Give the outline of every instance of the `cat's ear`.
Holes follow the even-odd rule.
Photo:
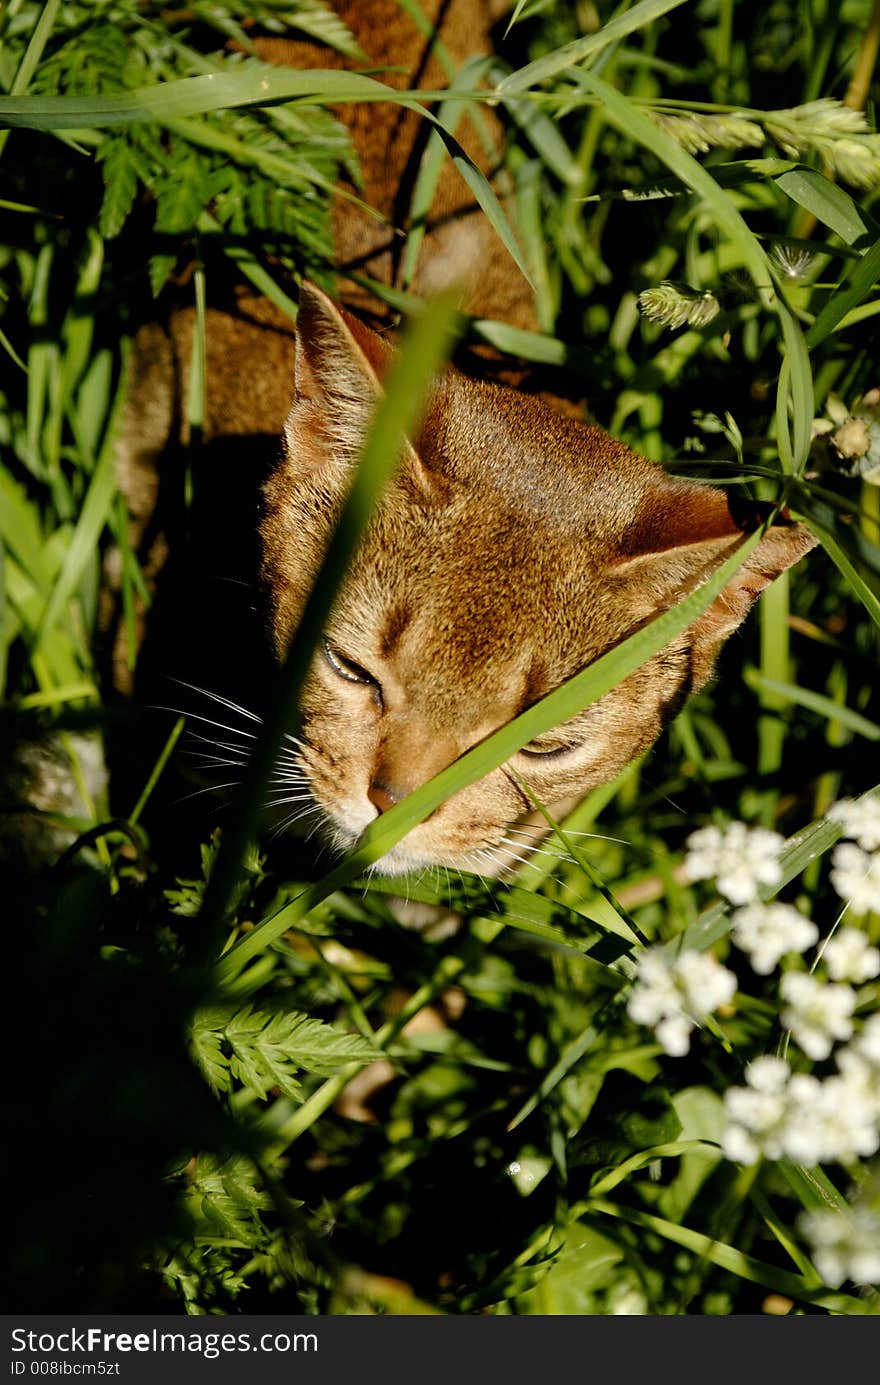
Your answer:
[[[646,596],[670,606],[708,579],[742,542],[745,535],[763,525],[772,507],[756,502],[732,500],[720,489],[670,479],[647,496],[638,519],[625,534],[622,555],[614,567],[617,576],[642,589]],[[760,592],[816,545],[817,540],[807,527],[790,521],[783,510],[734,577],[691,628],[692,643],[712,649],[741,624]]]
[[[315,285],[305,280],[301,286],[296,338],[296,356],[294,376],[295,398],[284,427],[284,441],[287,454],[302,461],[315,452],[326,453],[329,446],[338,458],[347,458],[357,453],[382,390],[381,381],[392,359],[392,349],[379,335],[337,305]]]

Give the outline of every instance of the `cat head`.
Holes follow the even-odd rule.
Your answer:
[[[742,541],[743,531],[722,491],[671,477],[598,428],[561,415],[535,398],[471,379],[450,368],[435,382],[421,426],[377,509],[335,604],[324,644],[310,673],[302,703],[303,763],[309,787],[341,847],[351,845],[372,819],[706,580]],[[652,742],[688,696],[706,683],[722,641],[740,624],[759,592],[815,544],[809,530],[795,524],[774,525],[717,600],[676,640],[582,714],[523,748],[510,763],[449,799],[382,860],[389,871],[439,863],[483,871],[509,825],[531,807],[518,779],[550,807],[609,780]],[[388,344],[311,285],[303,285],[298,324],[294,403],[285,426],[281,459],[266,488],[262,527],[263,575],[275,652],[283,657],[337,518],[393,350]]]

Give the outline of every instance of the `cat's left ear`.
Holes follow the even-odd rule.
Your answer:
[[[321,289],[306,280],[301,286],[296,338],[296,355],[294,376],[295,398],[283,430],[286,453],[299,461],[331,451],[337,460],[347,460],[359,451],[382,388],[381,381],[393,358],[392,348],[376,333],[332,301]]]
[[[623,557],[614,568],[631,583],[638,578],[669,606],[702,584],[733,554],[746,535],[762,525],[773,507],[757,502],[731,500],[725,492],[705,485],[667,480],[643,507],[642,517],[627,533]],[[814,547],[818,541],[806,526],[791,521],[783,510],[734,577],[690,629],[693,643],[712,649],[742,623],[761,591]]]

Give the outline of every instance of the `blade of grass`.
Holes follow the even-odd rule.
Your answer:
[[[6,560],[5,545],[0,537],[0,701],[3,700],[5,690],[8,659],[8,650],[13,638],[12,612],[7,602],[6,583]]]
[[[608,46],[649,25],[684,2],[684,0],[641,0],[603,26],[599,32],[580,38],[529,64],[504,79],[496,88],[496,95],[500,97],[522,92],[597,55]]]
[[[529,281],[529,274],[510,225],[487,179],[423,103],[435,99],[450,99],[449,92],[397,91],[371,78],[352,72],[322,69],[303,71],[259,67],[253,69],[185,78],[108,97],[0,97],[0,126],[49,130],[100,128],[154,121],[165,122],[233,107],[260,105],[297,98],[314,103],[390,101],[416,111],[436,129],[451,160],[524,277]],[[487,92],[458,93],[461,100],[486,100]]]
[[[67,602],[77,586],[88,564],[93,558],[102,531],[112,520],[114,502],[117,491],[113,442],[115,430],[111,423],[99,458],[93,470],[88,490],[59,572],[46,604],[35,638],[34,652],[38,651],[46,636],[57,622]],[[123,391],[118,389],[112,411],[115,420],[124,406]]]
[[[880,275],[880,240],[876,240],[849,276],[846,286],[832,295],[824,305],[806,335],[807,347],[814,348],[827,338],[837,327],[847,314],[858,306],[871,291]]]
[[[430,133],[415,182],[409,208],[409,229],[401,262],[401,282],[404,287],[408,287],[414,276],[426,230],[427,220],[446,157],[446,147],[437,129]],[[465,64],[452,80],[450,90],[454,92],[476,86],[487,68],[489,59],[478,58]],[[453,136],[459,122],[466,112],[465,104],[454,99],[443,102],[436,112],[437,123]]]
[[[769,261],[759,241],[750,230],[732,199],[701,164],[614,87],[591,73],[580,71],[574,74],[578,84],[601,102],[605,116],[625,134],[652,152],[698,195],[739,252],[764,306],[778,315],[785,344],[784,369],[780,374],[777,415],[780,426],[780,446],[786,471],[798,473],[806,462],[810,446],[814,413],[812,378],[808,353],[800,326],[779,288]],[[789,397],[793,413],[790,439],[788,415]]]
[[[519,1109],[505,1128],[510,1132],[517,1128],[559,1084],[580,1061],[603,1033],[601,1026],[590,1025],[567,1046],[557,1061],[547,1073],[536,1090]],[[610,1002],[599,1009],[599,1018],[603,1015]]]
[[[847,193],[815,170],[804,168],[799,168],[784,172],[773,179],[776,185],[792,200],[838,234],[847,245],[854,245],[873,228],[878,229],[866,211],[859,207]]]
[[[46,0],[9,91],[11,97],[19,96],[26,91],[39,63],[53,28],[61,0]],[[8,131],[1,131],[0,136],[0,156],[8,138]]]
[[[868,612],[875,624],[880,628],[880,599],[861,576],[851,559],[832,533],[826,529],[816,527],[823,547],[836,566],[843,575]]]
[[[657,1234],[739,1277],[795,1299],[826,1308],[835,1313],[864,1315],[873,1312],[869,1303],[850,1295],[825,1289],[820,1282],[767,1264],[729,1245],[655,1215],[615,1205],[600,1198],[578,1204],[577,1213],[596,1212],[619,1219]]]
[[[777,701],[773,704],[779,706],[790,703],[804,707],[833,722],[837,722],[851,731],[871,741],[880,740],[880,725],[871,721],[852,709],[835,701],[831,698],[787,681],[773,679],[754,669],[748,667],[743,674],[744,681],[755,690],[768,693]]]
[[[133,809],[128,818],[128,822],[132,825],[136,825],[185,727],[186,722],[184,717],[178,717],[153,767]]]

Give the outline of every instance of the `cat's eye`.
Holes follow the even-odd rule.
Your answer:
[[[579,742],[546,742],[534,741],[521,748],[519,753],[527,758],[544,761],[550,761],[561,758],[571,753],[579,748]]]
[[[345,656],[324,638],[323,642],[323,650],[326,661],[338,676],[348,682],[378,687],[377,680],[362,667],[354,661]]]

